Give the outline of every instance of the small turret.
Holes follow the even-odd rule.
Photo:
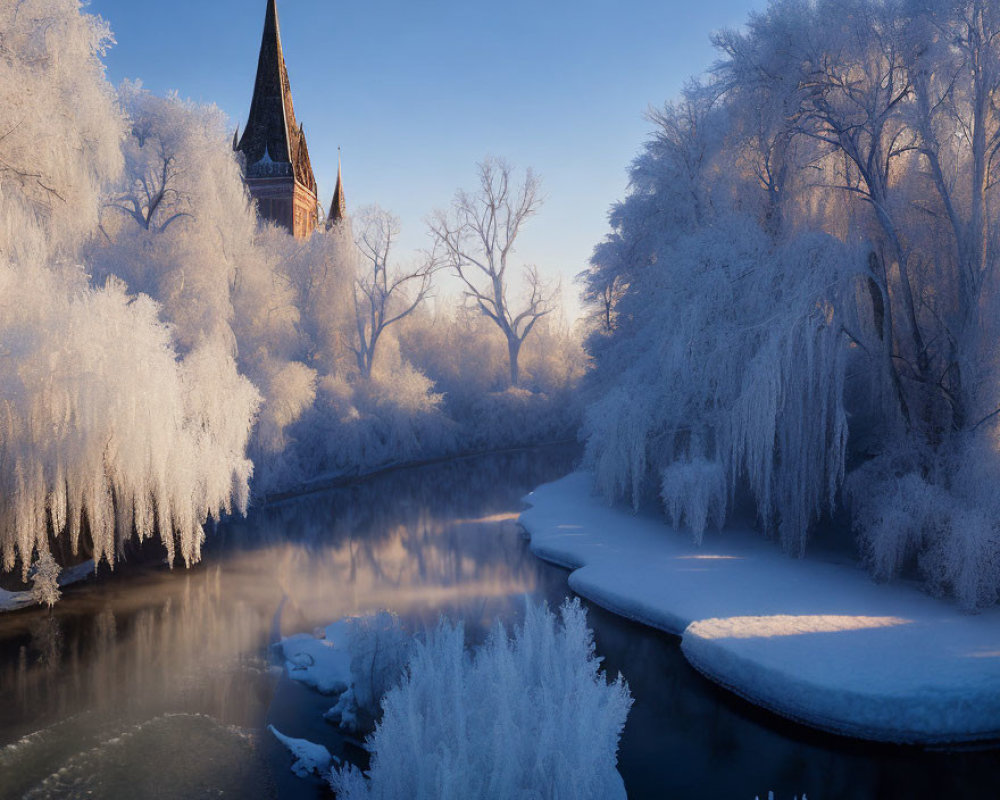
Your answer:
[[[338,155],[338,170],[336,186],[333,197],[326,225],[328,230],[346,218],[346,202],[343,188],[341,164],[340,158]]]

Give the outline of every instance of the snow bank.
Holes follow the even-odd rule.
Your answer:
[[[0,589],[0,612],[4,612],[13,611],[33,605],[37,602],[31,591],[12,592],[7,590]]]
[[[289,677],[305,684],[324,694],[335,694],[343,692],[349,687],[351,680],[351,656],[348,646],[348,627],[346,621],[339,621],[324,628],[324,639],[308,634],[297,634],[282,640],[279,644]]]
[[[296,775],[303,778],[307,777],[311,774],[323,775],[329,770],[334,758],[324,746],[303,739],[299,739],[286,736],[279,732],[272,724],[267,727],[273,735],[288,749],[295,759],[291,768]]]
[[[17,591],[10,591],[0,588],[0,613],[17,610],[42,602],[33,590]],[[94,575],[96,568],[92,559],[60,571],[56,580],[59,588],[80,582]]]
[[[892,742],[939,743],[990,739],[1000,735],[1000,608],[973,617],[906,585],[877,585],[854,565],[792,560],[751,531],[726,530],[699,547],[658,520],[611,508],[591,493],[591,476],[579,472],[540,488],[525,498],[532,506],[520,519],[531,535],[531,549],[542,558],[575,569],[568,580],[574,591],[619,614],[683,637],[682,650],[690,662],[709,678],[757,704],[795,720],[836,733]]]

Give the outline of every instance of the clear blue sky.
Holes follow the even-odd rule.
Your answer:
[[[687,78],[706,69],[715,57],[708,38],[713,30],[742,25],[751,9],[763,9],[766,0],[574,0],[510,0],[486,3],[473,0],[371,0],[347,3],[336,0],[278,0],[282,37],[297,116],[304,125],[323,204],[328,207],[336,176],[337,146],[342,147],[348,208],[375,202],[399,215],[404,226],[400,252],[426,246],[424,218],[435,208],[445,207],[458,187],[473,187],[475,163],[487,154],[503,156],[519,167],[530,165],[542,176],[546,203],[526,230],[518,252],[522,258],[563,279],[567,294],[573,293],[572,276],[584,269],[592,249],[605,233],[607,208],[626,191],[626,168],[650,131],[643,112],[676,96]],[[242,126],[249,108],[266,0],[173,0],[169,2],[90,0],[89,10],[109,20],[118,42],[106,58],[111,82],[133,77],[158,94],[174,89],[183,97],[216,104]]]

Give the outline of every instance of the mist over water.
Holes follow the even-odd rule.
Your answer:
[[[572,468],[574,448],[459,461],[385,475],[356,485],[255,509],[247,519],[228,522],[209,535],[202,565],[171,571],[158,564],[122,565],[116,574],[69,591],[52,612],[41,609],[0,617],[0,797],[136,796],[187,797],[236,793],[240,797],[272,796],[286,784],[287,764],[269,765],[270,735],[261,735],[281,672],[272,666],[267,646],[278,637],[311,630],[344,616],[391,608],[415,631],[435,623],[440,613],[463,618],[475,638],[497,619],[517,617],[525,595],[563,597],[565,575],[528,556],[516,522],[521,497],[540,482],[553,479]],[[277,687],[283,696],[298,696],[294,687]],[[274,709],[274,719],[287,720],[288,710]],[[333,701],[316,696],[321,712]]]
[[[566,573],[531,556],[516,524],[521,497],[539,483],[558,478],[573,467],[576,451],[550,449],[464,460],[386,474],[352,486],[277,503],[219,527],[206,542],[204,564],[171,572],[158,564],[123,564],[116,574],[69,591],[52,612],[39,609],[0,617],[0,798],[74,798],[329,797],[325,787],[292,776],[288,753],[263,728],[269,722],[288,735],[319,741],[338,754],[358,755],[321,716],[333,701],[283,677],[267,646],[278,637],[309,631],[345,615],[392,608],[414,632],[435,623],[440,613],[464,619],[471,639],[480,638],[497,617],[513,623],[523,612],[524,595],[558,604],[567,593]],[[608,673],[624,672],[636,699],[621,745],[619,763],[630,797],[752,797],[773,788],[779,798],[806,791],[811,798],[922,797],[959,796],[973,786],[987,790],[1000,772],[1000,759],[992,752],[939,753],[875,746],[815,734],[744,704],[698,676],[683,659],[675,640],[591,607],[589,617]]]

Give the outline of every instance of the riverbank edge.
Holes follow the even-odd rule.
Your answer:
[[[11,591],[0,588],[0,614],[12,612],[39,605],[31,590],[17,591]],[[61,572],[57,580],[60,589],[85,581],[95,573],[95,563],[92,559],[68,568]]]
[[[425,459],[387,463],[356,473],[331,473],[311,479],[303,484],[289,489],[255,498],[252,502],[251,507],[265,507],[323,492],[355,485],[385,475],[406,470],[483,457],[532,451],[545,448],[579,446],[578,441],[574,437],[552,441],[499,448],[467,451],[432,457]],[[0,614],[7,614],[32,608],[39,605],[30,590],[12,591],[0,588]],[[65,569],[58,580],[61,589],[82,582],[96,574],[93,560]],[[225,523],[224,519],[216,524]]]
[[[681,650],[691,665],[708,679],[760,707],[801,724],[849,737],[900,744],[951,745],[1000,741],[1000,610],[994,609],[973,617],[908,585],[877,585],[852,565],[791,559],[753,532],[732,530],[708,538],[704,547],[694,547],[688,535],[671,530],[664,521],[612,507],[592,495],[590,476],[579,471],[553,483],[542,485],[523,499],[530,507],[519,517],[535,556],[570,570],[569,585],[576,593],[615,614],[681,638]],[[749,626],[792,624],[792,629],[759,636],[738,630],[742,620]]]
[[[355,485],[374,478],[400,471],[489,456],[528,452],[539,449],[573,445],[580,446],[576,437],[557,440],[506,447],[472,450],[429,457],[424,459],[385,463],[362,471],[349,473],[327,473],[308,480],[296,486],[254,498],[251,507],[264,507],[339,488]]]

